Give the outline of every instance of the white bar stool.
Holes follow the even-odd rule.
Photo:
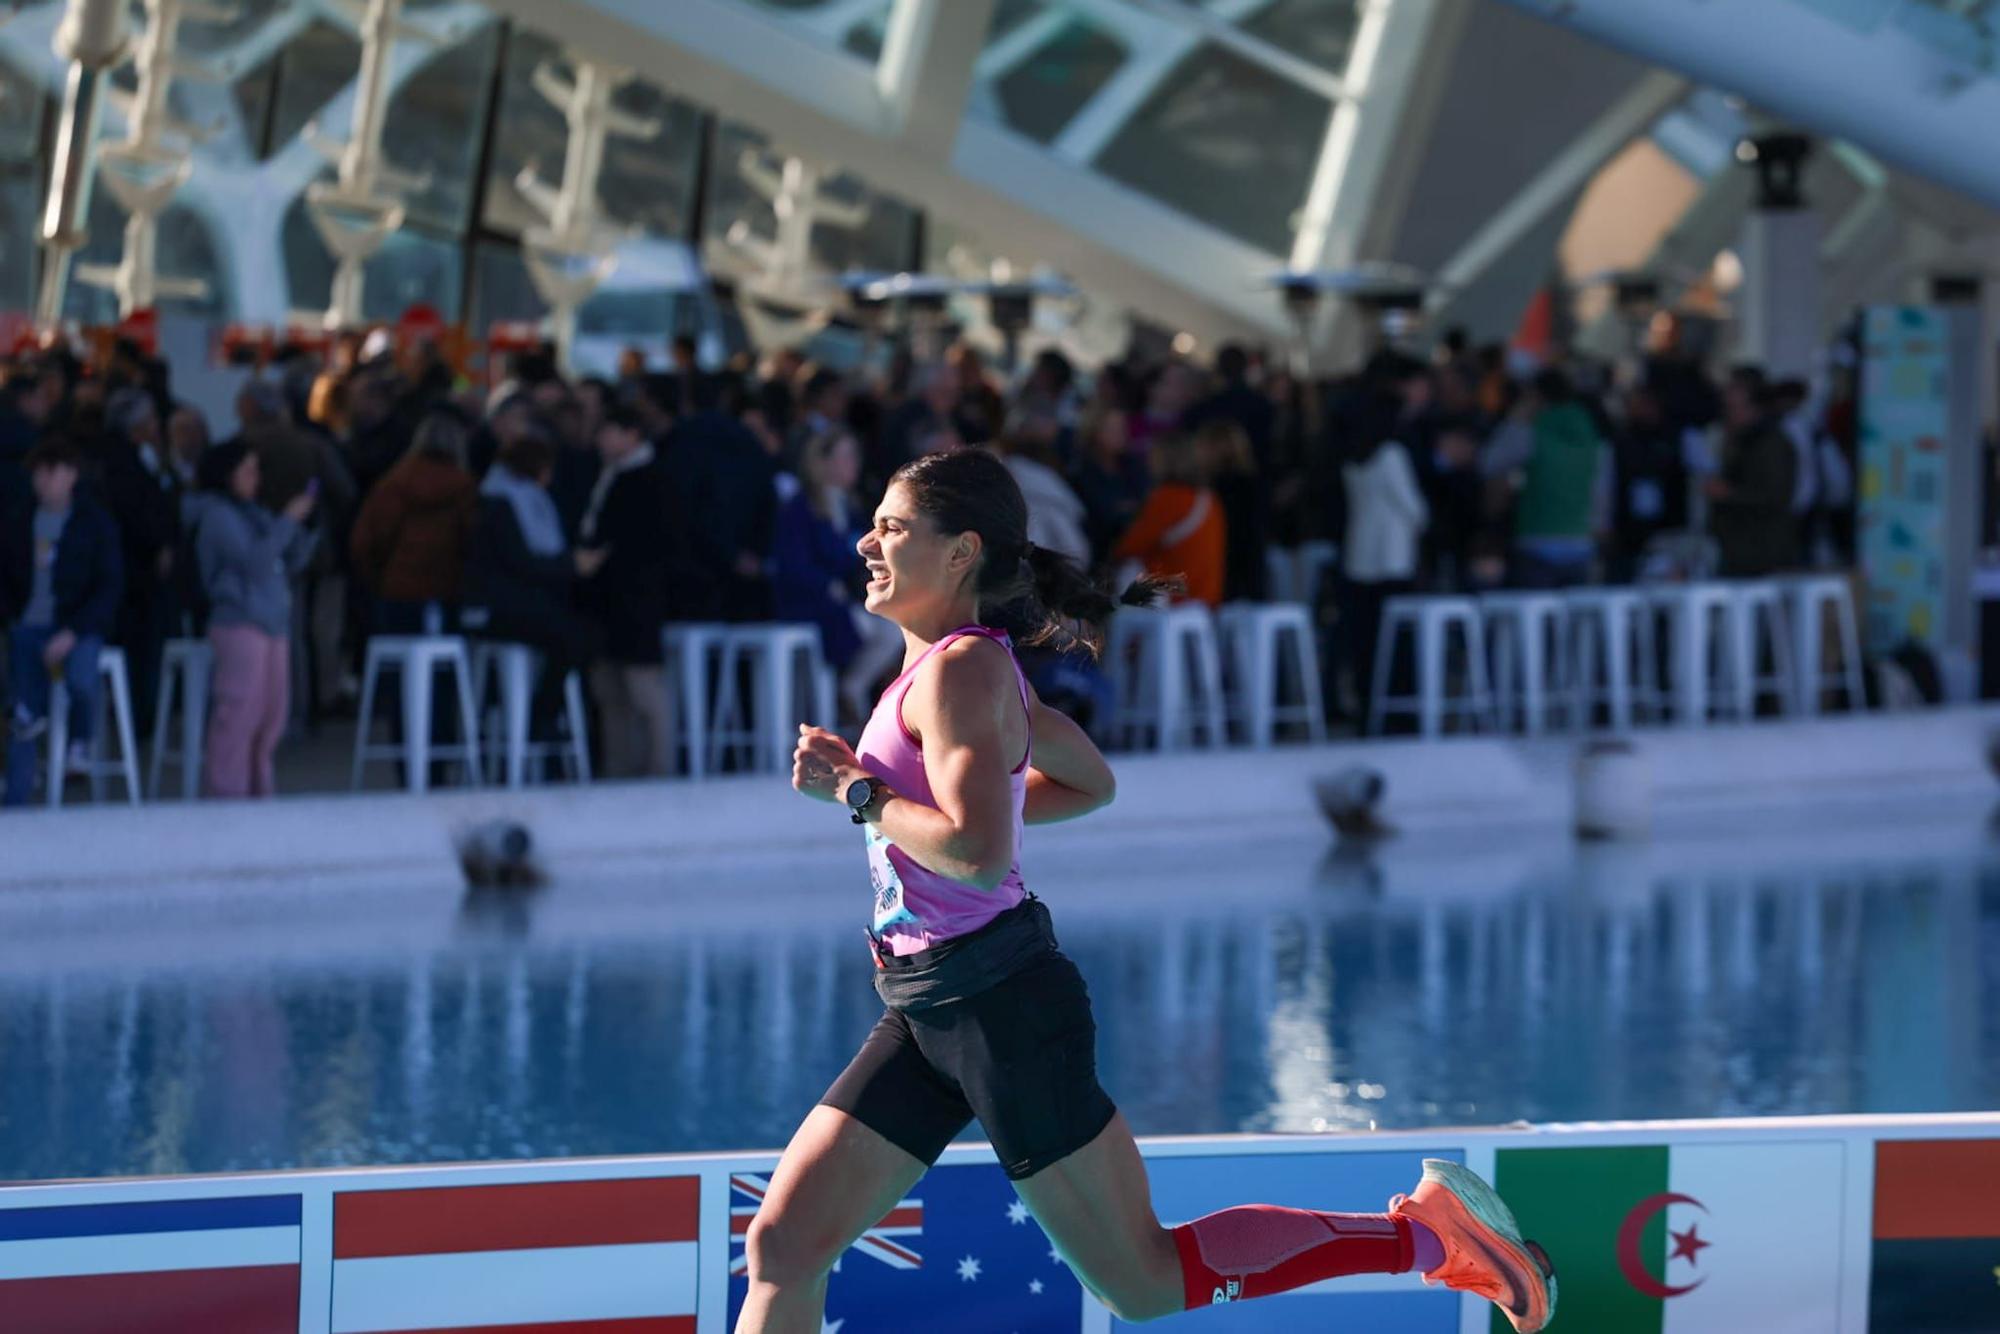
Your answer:
[[[415,794],[428,791],[431,760],[456,760],[462,762],[470,785],[480,782],[480,756],[471,664],[466,641],[457,635],[377,636],[368,641],[350,785],[360,789],[366,763],[402,760],[407,771],[407,789]],[[431,748],[432,678],[438,668],[449,669],[455,680],[463,739],[459,744]],[[400,673],[402,744],[373,745],[369,742],[377,685],[382,671],[392,669]]]
[[[122,648],[107,646],[100,649],[96,669],[106,688],[100,692],[97,723],[84,767],[93,802],[103,802],[106,778],[122,779],[130,805],[138,806],[142,801],[138,756],[126,659]],[[67,687],[59,681],[51,690],[48,739],[47,804],[52,808],[62,806],[68,744],[70,702]],[[118,757],[107,759],[104,753],[107,720],[115,724],[119,743]]]
[[[498,763],[508,789],[525,787],[530,762],[553,757],[565,761],[571,781],[588,784],[591,780],[587,717],[580,678],[573,670],[564,681],[564,724],[567,741],[535,743],[530,738],[530,709],[535,686],[546,666],[542,655],[529,645],[491,641],[474,641],[471,651],[474,698],[483,706],[497,673],[499,690],[499,736],[482,735],[483,753],[489,764]]]
[[[146,787],[152,800],[161,799],[164,772],[168,763],[179,764],[182,800],[195,800],[199,794],[213,666],[213,650],[208,640],[184,637],[170,640],[164,645],[151,748],[151,757]],[[178,745],[171,744],[170,720],[177,697],[180,705]]]
[[[1730,583],[1729,615],[1731,626],[1728,674],[1731,682],[1749,681],[1748,698],[1741,715],[1746,720],[1754,717],[1757,700],[1767,695],[1777,699],[1781,715],[1797,712],[1801,686],[1795,667],[1794,642],[1784,589],[1776,580],[1758,579]],[[1769,674],[1761,671],[1759,648],[1767,648],[1774,669]]]
[[[1649,714],[1658,714],[1659,700],[1655,618],[1647,595],[1631,587],[1577,587],[1563,592],[1568,614],[1567,668],[1573,718],[1587,731],[1594,723],[1598,705],[1605,706],[1612,731],[1630,731],[1642,706]]]
[[[834,719],[834,676],[825,664],[817,625],[782,623],[730,626],[723,635],[719,684],[714,726],[709,737],[709,768],[718,770],[732,754],[748,769],[770,773],[789,771],[801,723],[819,721],[822,725]],[[739,678],[747,669],[755,706],[747,711]]]
[[[1513,729],[1517,708],[1523,732],[1531,736],[1543,734],[1551,713],[1563,710],[1565,671],[1561,647],[1567,632],[1567,607],[1563,598],[1554,592],[1505,591],[1482,594],[1478,599],[1487,649],[1491,657],[1496,721],[1504,731]]]
[[[674,718],[675,747],[683,754],[687,775],[699,779],[708,773],[712,701],[716,701],[718,664],[729,625],[718,622],[669,623],[661,633],[670,717]]]
[[[1320,675],[1310,608],[1300,604],[1233,603],[1222,607],[1216,619],[1231,668],[1231,713],[1248,744],[1259,749],[1271,747],[1278,727],[1287,724],[1303,727],[1308,740],[1317,744],[1325,739]],[[1290,675],[1297,683],[1297,703],[1280,704],[1289,661]]]
[[[1673,721],[1681,727],[1704,727],[1709,720],[1712,700],[1728,715],[1744,721],[1752,716],[1754,683],[1735,669],[1744,659],[1754,662],[1754,652],[1744,653],[1737,648],[1743,623],[1731,612],[1735,594],[1727,583],[1701,582],[1653,586],[1646,592],[1650,603],[1667,620],[1668,652]]]
[[[1417,715],[1424,738],[1441,736],[1446,715],[1456,713],[1476,731],[1492,724],[1492,700],[1483,641],[1483,621],[1479,604],[1471,598],[1452,596],[1402,596],[1387,600],[1375,655],[1369,719],[1370,734],[1380,735],[1383,721],[1395,712]],[[1392,696],[1389,689],[1396,644],[1405,631],[1414,636],[1417,667],[1417,695],[1410,697]],[[1455,631],[1463,642],[1467,663],[1466,690],[1448,698],[1446,654],[1449,636]]]
[[[1139,747],[1143,735],[1156,750],[1168,751],[1200,745],[1212,748],[1226,744],[1222,669],[1214,616],[1203,603],[1185,603],[1164,608],[1123,608],[1112,618],[1110,646],[1115,712],[1114,732],[1125,746]]]
[[[1794,640],[1794,664],[1799,685],[1798,710],[1802,716],[1813,717],[1821,711],[1824,695],[1830,690],[1842,691],[1848,710],[1858,712],[1867,708],[1857,612],[1849,579],[1841,574],[1814,574],[1781,578],[1778,582],[1788,596]],[[1828,611],[1833,614],[1841,661],[1830,669],[1824,661],[1825,622]]]

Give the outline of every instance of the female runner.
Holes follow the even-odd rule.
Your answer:
[[[1025,891],[1018,861],[1024,824],[1076,819],[1113,799],[1114,776],[1081,729],[1035,698],[999,625],[1011,624],[1035,643],[1091,642],[1114,604],[1064,558],[1026,543],[1026,504],[1005,465],[981,451],[926,455],[897,472],[859,550],[867,566],[866,607],[903,629],[907,666],[877,704],[857,751],[825,729],[802,727],[792,784],[805,795],[847,806],[864,831],[875,894],[871,939],[885,1015],[787,1147],[747,1237],[750,1288],[736,1334],[820,1334],[828,1273],[839,1256],[906,1194],[950,1140],[976,1115],[1018,1192],[1081,1281],[1123,1321],[1146,1321],[1198,1306],[1254,1298],[1349,1274],[1421,1271],[1427,1280],[1494,1300],[1520,1332],[1541,1330],[1556,1306],[1554,1269],[1486,1183],[1459,1165],[1427,1159],[1420,1184],[1382,1214],[1360,1216],[1246,1204],[1167,1229],[1154,1216],[1145,1168],[1129,1127],[1095,1078],[1094,1025],[1082,976],[1056,946],[1045,905]]]

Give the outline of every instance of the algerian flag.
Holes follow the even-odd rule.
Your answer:
[[[1839,1143],[1743,1143],[1680,1146],[1594,1147],[1501,1150],[1497,1155],[1495,1184],[1520,1221],[1524,1234],[1545,1246],[1559,1271],[1559,1305],[1549,1334],[1707,1334],[1745,1329],[1764,1334],[1824,1334],[1838,1328],[1844,1157]],[[1511,1327],[1495,1312],[1495,1334]]]

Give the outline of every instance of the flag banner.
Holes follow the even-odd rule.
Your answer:
[[[1074,1334],[1081,1329],[1082,1289],[996,1164],[978,1164],[933,1167],[902,1201],[840,1258],[829,1280],[824,1334]],[[743,1238],[769,1184],[765,1175],[741,1173],[731,1177],[732,1238],[729,1324],[733,1327],[748,1291]]]
[[[185,1334],[189,1331],[288,1331],[297,1328],[299,1312],[301,1198],[296,1194],[0,1210],[0,1327],[46,1334]]]
[[[338,1192],[334,1204],[332,1334],[392,1331],[401,1334],[480,1328],[559,1328],[567,1334],[693,1334],[697,1322],[700,1178],[685,1176],[479,1186]]]
[[[1840,1327],[1839,1294],[1846,1146],[1836,1142],[1757,1141],[1725,1144],[1500,1150],[1494,1183],[1527,1234],[1545,1246],[1560,1273],[1559,1308],[1549,1334],[1714,1334],[1722,1330],[1757,1330],[1761,1334],[1826,1334]],[[1492,1329],[1510,1330],[1503,1317],[1494,1312]]]
[[[1881,1141],[1876,1147],[1875,1202],[1870,1290],[1870,1329],[1901,1334],[1987,1334],[2000,1329],[2000,1140]]]
[[[1326,1211],[1369,1213],[1386,1211],[1389,1197],[1415,1189],[1425,1156],[1463,1162],[1461,1152],[1418,1151],[1151,1158],[1147,1164],[1156,1214],[1169,1227],[1236,1204],[1258,1203]],[[1393,1330],[1401,1334],[1458,1334],[1462,1299],[1444,1290],[1426,1288],[1417,1274],[1350,1277],[1248,1302],[1211,1306],[1173,1318],[1173,1328],[1212,1334],[1266,1334],[1278,1330]],[[1113,1330],[1139,1328],[1113,1319]]]

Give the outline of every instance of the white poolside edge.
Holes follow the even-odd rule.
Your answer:
[[[274,802],[81,806],[0,814],[0,888],[382,870],[439,863],[458,827],[502,815],[528,823],[551,866],[605,856],[706,856],[759,850],[796,852],[852,845],[845,822],[804,805],[775,777],[541,788],[524,792],[452,791],[417,797],[392,793],[286,798]],[[1310,782],[1317,776],[1355,765],[1378,769],[1388,781],[1387,816],[1403,830],[1469,828],[1558,829],[1569,819],[1576,738],[1542,740],[1454,739],[1427,743],[1404,739],[1275,749],[1116,757],[1120,799],[1085,824],[1036,830],[1036,840],[1057,845],[1079,827],[1097,834],[1317,823]],[[2000,705],[1687,730],[1647,730],[1634,737],[1652,770],[1656,812],[1663,816],[1929,795],[1999,794],[1987,760],[1988,735],[2000,729]]]

